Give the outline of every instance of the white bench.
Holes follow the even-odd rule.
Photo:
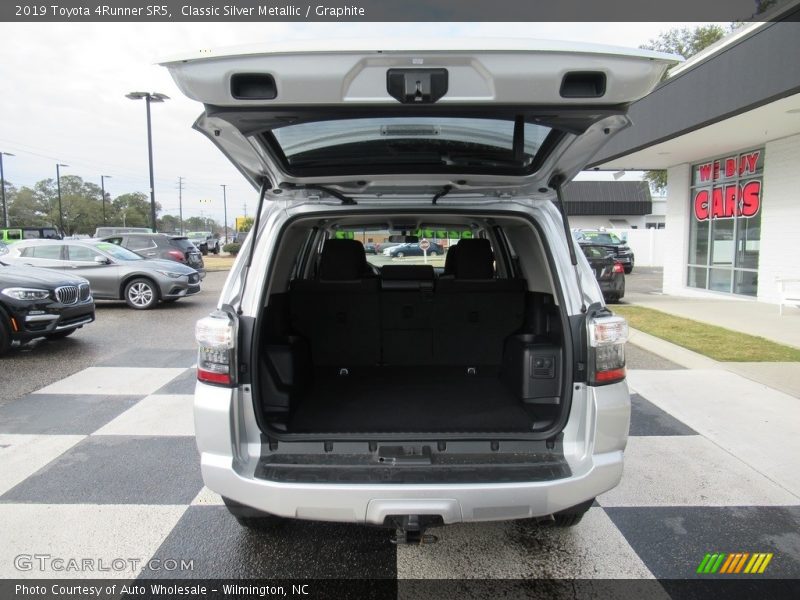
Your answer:
[[[775,279],[778,282],[780,290],[780,297],[779,314],[783,316],[783,309],[784,305],[793,305],[800,306],[800,277],[779,277]]]

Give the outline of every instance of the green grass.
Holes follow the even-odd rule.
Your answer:
[[[647,308],[635,306],[614,306],[613,310],[627,319],[631,327],[722,362],[781,362],[800,361],[800,349],[789,347],[761,338],[710,325]]]

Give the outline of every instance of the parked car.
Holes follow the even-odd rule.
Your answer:
[[[232,243],[243,244],[246,239],[247,239],[248,233],[249,232],[236,232],[232,240],[231,241]]]
[[[221,248],[219,239],[214,236],[210,231],[195,231],[193,232],[188,232],[186,235],[190,242],[196,246],[201,251],[202,255],[206,255],[210,252],[214,254],[219,254]]]
[[[128,227],[106,226],[97,227],[93,237],[98,239],[117,234],[132,233],[152,233],[152,229],[145,227]]]
[[[371,242],[369,243],[364,244],[364,249],[366,254],[372,255],[376,255],[378,253],[377,250],[376,244]]]
[[[622,263],[625,273],[630,275],[634,266],[634,254],[626,242],[619,237],[616,233],[603,230],[593,229],[581,229],[573,231],[573,235],[577,241],[597,245],[602,245],[608,248],[614,256],[616,260]]]
[[[187,237],[157,233],[124,233],[103,238],[104,241],[116,244],[134,252],[147,259],[157,258],[176,261],[197,270],[202,280],[206,273],[202,256],[199,250],[191,243]]]
[[[8,244],[27,239],[63,239],[57,228],[48,226],[40,227],[36,227],[13,227],[0,229],[0,242]]]
[[[4,247],[0,247],[0,356],[6,353],[14,342],[23,343],[37,338],[62,339],[95,320],[95,307],[88,281],[71,273],[58,272],[26,266],[12,266],[6,259],[8,252]]]
[[[424,256],[424,253],[418,242],[416,243],[405,243],[396,245],[386,249],[383,251],[383,255],[398,258],[409,256]],[[433,257],[443,255],[445,252],[444,247],[437,243],[432,242],[431,241],[426,255]]]
[[[580,243],[581,248],[594,273],[599,286],[606,302],[617,303],[625,294],[625,276],[623,264],[614,258],[613,253],[606,246]]]
[[[397,529],[396,542],[419,542],[430,524],[534,518],[565,526],[577,524],[595,498],[620,482],[631,414],[625,367],[626,321],[607,310],[598,286],[583,285],[594,276],[571,237],[562,199],[563,187],[613,135],[629,126],[626,107],[651,91],[678,58],[650,51],[506,40],[490,47],[448,39],[443,47],[434,39],[393,47],[391,41],[330,49],[294,45],[235,53],[194,54],[166,63],[179,88],[207,111],[194,123],[260,192],[251,261],[238,261],[231,271],[215,312],[199,321],[195,429],[203,479],[244,526],[265,526],[284,518],[367,523]],[[379,276],[368,266],[363,246],[346,231],[382,230],[401,235],[432,223],[471,233],[458,242],[449,273],[436,279],[433,265],[399,263],[382,266]]]
[[[15,243],[9,250],[8,262],[63,271],[86,278],[90,283],[94,299],[123,300],[133,309],[150,309],[157,305],[159,301],[172,302],[200,291],[200,275],[195,269],[177,262],[158,259],[147,260],[127,249],[109,242],[92,240],[88,241],[68,241],[32,240]]]

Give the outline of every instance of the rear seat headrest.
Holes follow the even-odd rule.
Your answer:
[[[386,265],[381,268],[381,277],[385,280],[404,280],[433,281],[435,277],[434,267],[430,265]]]
[[[325,241],[321,254],[318,280],[337,281],[358,280],[365,276],[369,268],[367,262],[363,245],[358,240],[340,239],[329,239]]]
[[[458,247],[459,247],[457,242],[455,245],[449,247],[447,251],[444,266],[444,270],[443,275],[455,275],[455,266]]]
[[[485,239],[465,239],[459,241],[457,245],[458,251],[454,259],[455,262],[454,273],[456,279],[494,279],[494,259],[493,254],[489,240]]]

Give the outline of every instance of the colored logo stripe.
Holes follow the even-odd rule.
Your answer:
[[[738,553],[706,553],[696,571],[699,574],[737,574],[741,573],[750,574],[762,574],[773,557],[773,553],[752,553],[740,552]]]

